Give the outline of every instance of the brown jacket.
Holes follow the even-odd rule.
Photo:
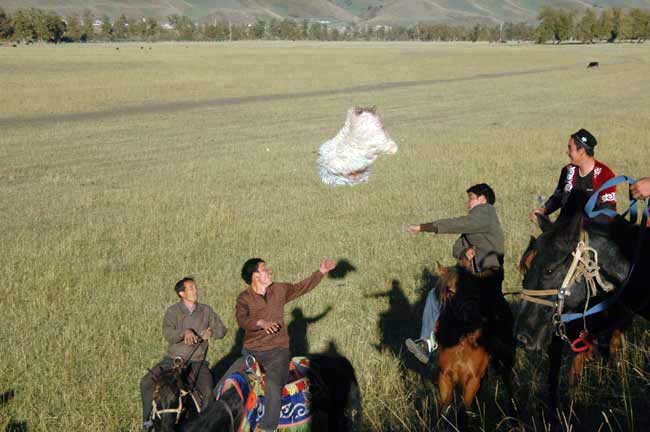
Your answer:
[[[323,274],[316,270],[310,277],[296,284],[284,283],[273,283],[268,288],[265,296],[255,293],[251,287],[241,292],[236,301],[236,318],[240,327],[245,330],[244,341],[244,348],[250,351],[265,351],[277,348],[289,348],[289,338],[284,319],[284,305],[290,301],[308,292],[317,286],[323,278]],[[281,327],[276,334],[268,334],[255,323],[261,319],[278,323]]]

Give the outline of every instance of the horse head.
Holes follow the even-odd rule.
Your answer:
[[[439,321],[438,338],[442,347],[455,345],[463,337],[480,329],[482,322],[482,317],[480,307],[481,285],[480,279],[476,277],[461,264],[445,267],[438,264],[438,272],[440,276],[437,282],[436,289],[441,308],[441,313]]]
[[[578,320],[574,323],[561,324],[562,314],[583,312],[586,306],[602,300],[610,289],[614,289],[621,284],[630,268],[630,262],[617,243],[612,238],[610,226],[596,224],[585,220],[580,205],[573,205],[578,210],[563,215],[553,224],[547,219],[539,220],[543,233],[536,238],[532,237],[529,244],[520,261],[519,269],[523,276],[523,300],[515,321],[515,337],[519,344],[528,350],[535,351],[543,350],[550,344],[553,334],[565,332],[576,337],[582,328],[582,320]],[[590,275],[576,255],[588,263],[598,263],[598,272]],[[600,278],[599,283],[590,287],[587,281],[596,277]],[[585,200],[579,196],[574,199],[581,203]]]
[[[159,431],[174,431],[177,425],[187,416],[190,411],[197,412],[197,404],[193,399],[188,382],[189,368],[184,365],[180,359],[175,359],[173,367],[165,369],[159,368],[151,371],[154,384],[152,404],[153,402],[152,418],[154,425],[154,430]]]

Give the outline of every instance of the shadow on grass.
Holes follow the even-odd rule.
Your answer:
[[[5,428],[5,432],[26,432],[29,430],[28,425],[26,421],[20,420],[10,419]],[[0,394],[0,407],[3,407],[15,398],[15,389],[10,389]]]
[[[379,351],[389,350],[398,359],[403,368],[412,370],[428,379],[432,379],[431,368],[421,363],[407,351],[404,343],[407,338],[417,339],[420,333],[421,323],[421,318],[427,294],[435,287],[438,278],[426,267],[422,273],[418,289],[418,300],[412,305],[407,298],[399,280],[394,279],[389,291],[368,295],[369,298],[388,298],[389,309],[380,314],[378,324],[381,336],[380,342],[374,346]]]
[[[292,311],[292,320],[287,328],[290,340],[290,352],[292,356],[302,356],[310,354],[310,348],[307,333],[308,326],[317,322],[324,318],[333,308],[330,304],[321,314],[311,317],[306,317],[301,308],[294,308]]]
[[[342,279],[346,277],[349,273],[358,271],[357,268],[346,259],[341,259],[336,263],[336,267],[328,273],[328,277],[332,279]]]

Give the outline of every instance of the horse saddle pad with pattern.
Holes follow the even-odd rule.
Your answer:
[[[309,367],[309,360],[304,357],[293,357],[290,362],[287,384],[283,387],[282,405],[278,429],[288,432],[298,432],[309,431],[312,418],[309,405],[309,381],[307,374]],[[257,361],[251,363],[247,361],[247,365],[240,371],[230,375],[216,392],[218,400],[231,386],[236,389],[244,405],[244,415],[238,430],[240,432],[253,432],[259,424],[265,412],[264,382],[265,377]]]

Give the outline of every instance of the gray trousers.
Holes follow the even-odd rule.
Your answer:
[[[287,381],[289,368],[290,354],[289,349],[285,348],[277,348],[267,351],[249,351],[243,348],[242,353],[243,357],[237,359],[220,380],[216,387],[219,388],[228,376],[240,370],[243,366],[247,355],[252,355],[261,365],[265,373],[265,408],[264,415],[258,427],[262,430],[275,430],[278,425],[280,416],[282,399],[282,390]]]
[[[190,381],[190,385],[194,384],[195,393],[199,393],[202,400],[202,410],[206,408],[212,396],[213,380],[207,361],[191,361],[187,363],[190,370],[189,377]],[[153,388],[154,382],[150,371],[141,380],[140,385],[143,413],[143,422],[150,419],[152,408]],[[155,370],[160,367],[167,369],[173,367],[173,359],[166,356],[151,370]]]

